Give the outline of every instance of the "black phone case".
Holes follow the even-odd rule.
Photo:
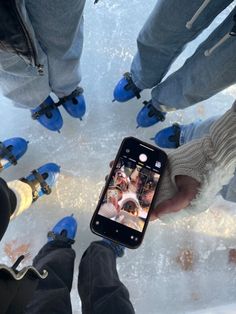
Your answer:
[[[121,153],[125,144],[126,144],[126,141],[131,140],[150,148],[154,150],[162,156],[161,160],[162,158],[163,165],[161,169],[160,179],[155,190],[155,194],[158,187],[160,184],[161,178],[163,174],[166,164],[167,160],[167,156],[165,152],[156,147],[142,141],[136,138],[132,137],[128,137],[124,138],[120,146],[109,175],[106,181],[106,183],[102,190],[100,194],[99,201],[90,223],[90,228],[93,233],[99,236],[103,237],[132,249],[138,248],[141,244],[143,240],[147,227],[155,198],[156,197],[153,198],[148,214],[147,218],[146,218],[144,227],[141,233],[140,241],[135,245],[135,244],[129,245],[131,244],[124,241],[120,241],[115,238],[115,239],[105,233],[101,233],[97,231],[94,224],[96,216],[98,215],[98,212],[102,204],[102,201],[109,187],[109,184],[112,177],[116,168],[116,166],[121,156]],[[133,229],[126,226],[121,227],[120,225],[121,230],[124,227],[124,229]],[[136,232],[132,230],[133,234],[134,233]],[[117,224],[115,221],[114,224]]]

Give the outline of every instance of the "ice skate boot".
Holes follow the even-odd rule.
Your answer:
[[[35,121],[36,120],[46,128],[52,131],[56,131],[60,132],[60,130],[63,124],[63,120],[57,104],[55,104],[50,96],[48,96],[46,100],[40,105],[34,109],[31,110],[32,117]]]
[[[114,253],[115,253],[116,257],[123,257],[124,255],[125,247],[112,241],[107,239],[103,239],[101,242],[103,245],[108,247],[111,248]]]
[[[81,87],[77,87],[70,95],[60,98],[60,99],[59,103],[63,105],[64,108],[67,112],[69,114],[73,117],[75,118],[79,118],[81,121],[86,111],[86,105],[85,100],[83,94],[83,90]]]
[[[77,229],[77,222],[75,218],[74,218],[72,214],[71,216],[67,216],[63,218],[59,221],[57,223],[52,229],[53,230],[49,231],[47,236],[48,238],[48,242],[55,240],[59,240],[67,243],[72,244],[76,241],[74,241],[76,235]]]
[[[10,219],[12,219],[23,213],[26,210],[41,196],[50,194],[52,186],[56,183],[60,170],[59,166],[53,163],[48,163],[33,171],[29,175],[18,180],[11,181],[7,183],[9,187],[15,195],[16,199],[16,207],[14,212]]]
[[[21,158],[25,153],[26,152],[28,147],[28,143],[25,139],[17,137],[13,138],[11,138],[2,142],[0,142],[0,172],[4,169],[8,169],[11,165],[15,165],[17,164],[17,160]]]
[[[179,140],[180,142],[181,125],[177,124],[179,123],[175,123],[170,127],[165,128],[158,132],[152,140],[154,140],[157,146],[164,148],[173,149],[178,148],[180,145]]]
[[[118,82],[113,92],[114,100],[112,101],[125,102],[135,97],[138,99],[141,97],[140,94],[141,90],[134,84],[130,73],[128,72],[124,74],[122,79]]]
[[[158,110],[152,105],[152,101],[150,100],[149,102],[145,101],[142,103],[144,103],[144,107],[142,108],[138,114],[136,119],[137,123],[137,127],[148,127],[153,125],[161,121],[162,123],[165,119],[166,112],[162,112]]]
[[[45,194],[50,194],[52,186],[55,185],[56,182],[60,172],[60,168],[57,164],[53,163],[48,163],[35,170],[34,170],[26,177],[19,179],[23,182],[26,183],[31,186],[33,198],[33,202],[37,200],[40,197]]]

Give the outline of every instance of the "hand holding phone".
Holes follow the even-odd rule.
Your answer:
[[[124,138],[117,155],[96,209],[91,221],[90,227],[93,232],[101,236],[112,240],[130,248],[135,248],[141,245],[148,222],[154,198],[160,179],[165,167],[167,158],[165,152],[153,146],[132,137]]]

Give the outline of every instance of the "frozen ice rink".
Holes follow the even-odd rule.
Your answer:
[[[206,101],[184,111],[170,113],[165,122],[146,129],[136,129],[136,115],[141,107],[141,101],[134,100],[124,104],[112,103],[112,91],[117,81],[125,71],[129,70],[131,61],[136,49],[136,36],[156,1],[126,0],[101,0],[96,6],[89,0],[85,10],[85,38],[82,62],[83,79],[81,85],[84,87],[88,110],[82,122],[73,119],[63,111],[64,124],[61,134],[48,131],[30,118],[30,114],[27,110],[14,108],[8,100],[1,99],[1,140],[15,136],[20,136],[30,140],[28,152],[19,162],[18,167],[13,167],[1,174],[6,181],[26,175],[31,170],[47,162],[55,162],[61,165],[61,175],[57,185],[50,196],[40,199],[32,208],[10,223],[9,227],[0,245],[1,262],[11,264],[15,256],[29,251],[31,255],[24,263],[28,264],[46,240],[47,231],[62,217],[74,213],[79,223],[78,234],[74,248],[77,254],[72,299],[74,314],[81,314],[80,303],[76,288],[78,264],[82,254],[92,240],[97,239],[89,230],[89,223],[103,185],[105,176],[109,170],[109,161],[113,159],[124,136],[134,136],[147,141],[160,129],[176,121],[183,123],[192,121],[197,117],[204,119],[212,115],[224,113],[231,105],[236,95],[236,87],[232,87]],[[142,246],[136,250],[126,250],[126,256],[118,260],[118,268],[121,279],[129,289],[133,304],[137,314],[231,314],[236,313],[236,251],[232,250],[236,247],[236,205],[222,200],[220,196],[209,210],[196,217],[179,221],[169,225],[165,225],[158,221],[150,223]],[[224,18],[230,12],[228,7],[201,36],[191,43],[173,65],[170,71],[177,69],[189,55],[193,53],[197,46]],[[150,91],[142,93],[142,100],[150,100]]]

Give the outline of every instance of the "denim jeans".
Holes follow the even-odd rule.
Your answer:
[[[186,44],[196,38],[203,30],[207,28],[216,16],[230,4],[233,0],[217,1],[210,1],[206,7],[195,20],[190,29],[186,27],[187,22],[190,21],[204,1],[200,0],[193,1],[185,0],[159,0],[139,34],[137,41],[138,50],[133,60],[131,67],[132,79],[139,89],[152,88],[152,100],[153,104],[157,109],[168,111],[175,109],[183,109],[208,98],[236,82],[236,38],[231,36],[223,43],[214,50],[209,56],[205,56],[205,52],[213,47],[218,43],[220,39],[230,32],[234,24],[233,16],[236,12],[235,8],[228,16],[197,49],[193,55],[187,59],[182,67],[162,81],[163,78],[169,69],[172,63],[183,50]]]
[[[211,126],[218,118],[219,117],[215,116],[204,121],[200,121],[198,120],[192,123],[185,125],[181,126],[180,141],[180,145],[183,145],[192,140],[199,139],[203,137],[208,134]],[[234,176],[230,181],[228,185],[223,187],[220,193],[225,199],[229,201],[236,202],[236,171],[234,175]]]
[[[26,64],[25,61],[15,54],[6,52],[0,52],[0,92],[6,97],[12,100],[17,107],[34,108],[45,100],[48,96],[50,92],[54,92],[59,98],[70,94],[78,85],[81,80],[80,67],[80,60],[83,44],[83,12],[85,0],[50,0],[46,1],[40,0],[36,1],[32,0],[25,0],[25,21],[33,31],[36,39],[35,44],[38,51],[39,61],[44,67],[44,75],[40,76],[36,68]]]

